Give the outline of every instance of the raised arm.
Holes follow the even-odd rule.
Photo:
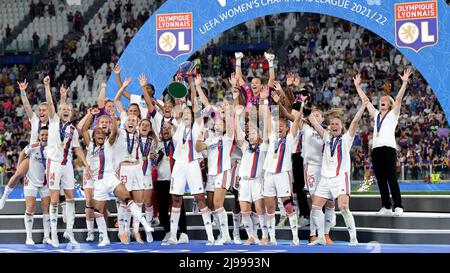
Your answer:
[[[290,133],[291,133],[293,137],[296,137],[300,128],[302,127],[303,123],[303,116],[302,111],[295,119],[291,127]]]
[[[90,128],[92,121],[92,116],[89,120],[89,113],[91,112],[91,108],[90,108],[85,116],[80,120],[76,126],[76,129],[80,132],[78,133],[82,133],[83,129],[84,126],[86,125],[88,129]],[[97,108],[97,110],[99,114],[99,110]]]
[[[46,98],[47,104],[47,110],[49,118],[52,119],[54,116],[56,112],[55,109],[53,102],[50,86],[50,77],[48,76],[47,75],[44,79],[44,85]]]
[[[102,81],[100,88],[100,90],[97,102],[99,109],[101,109],[105,107],[106,90],[106,86],[107,86],[105,81]]]
[[[123,84],[121,80],[121,76],[120,75],[121,71],[121,67],[118,65],[116,65],[113,70],[116,76],[116,81],[118,85],[119,88],[121,88]],[[123,94],[123,96],[129,100],[130,100],[130,93],[128,92],[124,89]]]
[[[263,112],[264,122],[264,136],[262,137],[269,137],[272,132],[272,118],[267,99],[269,95],[269,88],[266,84],[266,86],[264,86],[262,91],[261,93],[260,108]]]
[[[211,105],[207,97],[204,93],[201,87],[202,79],[202,75],[198,74],[195,78],[195,88],[197,92],[199,95],[201,103],[206,107],[204,108],[209,108]]]
[[[113,116],[111,119],[111,133],[108,140],[111,146],[112,145],[115,143],[118,133],[118,128],[117,121]]]
[[[152,99],[148,93],[146,88],[147,84],[147,79],[145,75],[143,74],[142,73],[139,77],[139,82],[143,93],[144,99],[147,105],[148,110],[149,111],[147,112],[152,114],[155,109],[153,105]]]
[[[85,119],[86,122],[83,124],[81,132],[82,132],[83,141],[86,146],[88,146],[90,142],[89,129],[91,122],[92,124],[93,117],[94,115],[99,113],[99,111],[98,109],[94,110],[92,109],[88,109],[88,112],[83,119]],[[77,125],[77,127],[79,126],[81,122]]]
[[[235,52],[236,64],[236,71],[235,71],[239,86],[240,85],[245,84],[245,82],[242,75],[241,62],[243,57],[243,53],[241,52]]]
[[[361,101],[365,101],[365,99],[368,99],[367,95],[365,94],[360,85],[361,83],[361,74],[357,74],[353,79],[354,83],[355,86],[358,94],[361,99]],[[367,104],[367,108],[372,118],[375,116],[376,109],[375,108],[369,100],[369,103]]]
[[[195,86],[194,81],[191,76],[190,78],[189,76],[188,81],[191,92],[190,94],[190,98],[192,105],[192,109],[194,113],[194,117],[196,112],[197,113],[199,110],[198,104],[197,101],[196,90]]]
[[[240,119],[244,110],[244,107],[240,105],[234,107],[235,114],[234,123],[236,138],[237,145],[240,147],[243,145],[245,137],[242,133],[242,130],[240,126]]]
[[[293,122],[294,122],[296,116],[288,112],[286,108],[281,104],[280,98],[278,94],[274,92],[272,92],[271,96],[274,102],[279,106],[280,112],[283,115],[289,120]]]
[[[68,87],[67,89],[63,83],[60,87],[60,104],[67,103],[67,96],[69,89]]]
[[[319,123],[314,116],[315,115],[310,115],[309,114],[308,119],[313,127],[319,134],[322,138],[325,132],[325,129]]]
[[[273,61],[274,63],[275,56],[273,53],[265,52],[264,55],[269,64],[269,79],[268,84],[270,87],[273,86],[274,80],[275,82],[275,71],[273,65]]]
[[[26,79],[22,82],[17,82],[18,85],[20,90],[21,98],[25,111],[29,119],[31,120],[33,116],[33,111],[31,106],[27,97],[26,90],[28,86]]]
[[[404,71],[403,75],[399,75],[402,80],[402,85],[395,99],[393,110],[395,115],[399,115],[401,108],[402,99],[403,99],[405,93],[409,78],[412,73],[410,68],[409,68],[405,70]]]
[[[362,116],[364,111],[369,103],[370,103],[368,98],[366,98],[363,102],[361,106],[355,115],[351,123],[348,131],[350,136],[352,137],[355,135],[358,124]]]
[[[197,140],[195,144],[195,148],[197,152],[202,152],[202,151],[207,149],[207,146],[205,142],[203,141],[205,133],[205,128],[202,126],[201,126],[199,134]]]
[[[127,78],[123,84],[118,91],[114,99],[114,103],[115,103],[119,111],[119,113],[121,113],[125,111],[121,102],[121,98],[125,89],[129,84],[131,82],[131,78]]]

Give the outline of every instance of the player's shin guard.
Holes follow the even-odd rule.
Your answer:
[[[262,214],[258,214],[259,222],[261,227],[263,239],[264,238],[268,239],[268,232],[267,223],[266,214],[264,213]]]
[[[220,222],[218,214],[213,212],[212,214],[214,223],[217,228],[219,229],[220,235],[221,237],[222,235],[222,231],[220,227]]]
[[[244,227],[247,233],[248,237],[249,238],[253,237],[256,238],[255,233],[254,235],[253,224],[250,216],[251,212],[242,212],[242,221],[244,225]]]
[[[125,211],[125,231],[128,233],[130,233],[130,227],[132,216],[132,215],[131,211],[127,208]]]
[[[126,230],[125,231],[126,213],[126,209],[125,205],[121,204],[118,208],[118,222],[119,234],[123,234]]]
[[[49,238],[50,236],[50,218],[49,214],[43,214],[43,224],[44,234],[44,238]]]
[[[275,239],[275,224],[276,226],[275,218],[275,214],[267,214],[267,226],[269,235],[271,239]]]
[[[202,209],[201,208],[200,212],[202,216],[204,224],[208,239],[208,241],[213,242],[214,240],[212,228],[211,219],[211,212],[208,207],[206,207]]]
[[[71,200],[66,200],[66,229],[71,232],[73,229],[75,217],[75,203],[73,199]]]
[[[133,233],[135,233],[139,232],[140,220],[140,218],[133,217]],[[136,203],[137,206],[140,212],[142,212],[142,208],[143,204],[141,203]],[[147,224],[148,224],[146,219],[145,219]]]
[[[172,207],[171,211],[170,220],[170,230],[171,236],[172,238],[176,238],[178,226],[180,215],[181,208]]]
[[[108,240],[107,226],[104,217],[104,215],[98,212],[95,212],[95,220],[97,223],[98,228],[99,232],[99,237],[103,238],[101,239],[104,240]]]
[[[31,212],[25,211],[24,220],[25,227],[26,231],[26,237],[31,239],[32,237],[32,230],[34,219],[34,212]]]
[[[333,207],[334,208],[325,207],[325,234],[329,234],[332,224],[335,212],[335,208]]]
[[[343,217],[349,233],[351,241],[352,239],[356,239],[356,230],[354,218],[349,208],[342,208],[344,209],[340,209],[340,211]]]
[[[324,238],[324,214],[321,209],[322,208],[313,206],[313,208],[311,212],[311,215],[313,219],[317,232],[319,238]]]

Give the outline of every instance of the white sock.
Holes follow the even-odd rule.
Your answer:
[[[171,237],[176,238],[178,226],[180,215],[181,208],[172,207],[171,211],[170,220],[170,229]]]
[[[66,228],[68,231],[72,231],[73,229],[75,217],[75,204],[74,200],[66,200]]]
[[[319,238],[323,238],[324,236],[324,214],[321,209],[315,209],[313,208],[311,212],[312,218],[315,224],[317,231],[318,236]]]
[[[254,235],[255,234],[257,237],[258,231],[259,218],[258,215],[256,213],[252,212],[251,216],[253,224]]]
[[[202,216],[204,222],[205,228],[207,234],[208,240],[212,241],[214,240],[212,228],[211,219],[211,212],[208,207],[206,207],[202,209],[201,208],[200,212]]]
[[[325,234],[329,234],[331,227],[333,219],[333,217],[335,213],[335,209],[334,207],[332,208],[325,207]]]
[[[125,231],[126,212],[126,208],[122,205],[121,204],[118,208],[118,217],[119,229],[119,233],[124,233]]]
[[[62,214],[64,219],[67,219],[66,203],[66,201],[62,202],[60,204],[62,210]]]
[[[25,212],[24,222],[26,230],[26,234],[27,238],[32,238],[32,230],[34,219],[34,213],[31,213]]]
[[[99,231],[99,235],[104,239],[102,240],[106,240],[108,239],[107,226],[104,217],[104,215],[100,213],[96,212],[95,213],[95,220],[97,223],[98,229]]]
[[[310,237],[312,236],[316,236],[316,226],[313,216],[313,210],[311,210],[310,213]]]
[[[348,208],[344,208],[346,209],[341,209],[340,211],[343,217],[349,233],[351,239],[352,238],[356,238],[356,229],[355,225],[354,218],[351,212]]]
[[[133,217],[133,233],[135,233],[139,232],[140,220],[140,218]],[[136,203],[136,204],[138,207],[140,212],[142,212],[142,205],[144,204],[140,203]],[[147,221],[145,218],[146,222],[147,224]],[[142,215],[141,216],[142,218]]]
[[[275,218],[275,214],[267,214],[267,226],[269,235],[271,239],[275,239],[275,227],[276,223]]]
[[[230,236],[229,234],[228,223],[228,219],[226,210],[223,207],[218,209],[217,208],[216,212],[218,215],[220,224],[220,228],[223,236],[224,236],[227,238],[231,237]]]
[[[261,228],[263,237],[267,239],[268,237],[268,230],[267,225],[266,214],[264,213],[262,214],[258,214],[259,221]]]
[[[130,231],[130,227],[132,216],[132,215],[131,211],[127,208],[125,211],[125,230],[128,234]]]
[[[144,228],[146,231],[149,227],[144,216],[142,214],[142,204],[140,208],[135,202],[131,201],[127,206],[130,214],[132,214],[133,217],[139,220],[140,223]]]
[[[44,234],[44,238],[49,238],[50,230],[50,218],[49,214],[43,214],[43,224]]]
[[[242,221],[244,225],[244,227],[247,233],[248,237],[249,238],[253,236],[255,239],[256,237],[254,234],[253,228],[253,224],[250,216],[251,212],[248,212],[244,213],[243,211],[242,216]]]
[[[281,202],[281,198],[277,198],[278,206],[278,207],[280,211],[281,217],[286,216],[286,212],[282,201]]]
[[[296,213],[295,211],[289,215],[289,219],[291,230],[293,237],[293,239],[298,238],[298,218]]]
[[[95,223],[94,219],[86,219],[86,224],[88,232],[91,231],[89,232],[94,232],[94,221]]]
[[[57,233],[57,229],[58,213],[58,205],[56,204],[54,205],[50,205],[50,213],[49,211],[50,220],[51,232],[52,234],[56,234]]]
[[[153,206],[149,206],[151,207],[146,207],[145,210],[145,214],[146,220],[149,226],[151,226],[153,217],[154,210]]]
[[[220,234],[221,237],[222,235],[222,231],[220,227],[220,221],[217,213],[212,213],[213,219],[214,222],[216,226],[219,230]]]
[[[4,192],[3,194],[4,198],[7,198],[9,195],[13,190],[13,188],[8,187],[10,186],[5,186]]]
[[[239,230],[241,222],[241,213],[233,213],[233,233],[239,233]]]

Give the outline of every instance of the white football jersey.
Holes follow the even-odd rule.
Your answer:
[[[178,128],[173,138],[174,139],[175,147],[174,159],[181,162],[190,162],[194,160],[202,159],[202,154],[197,152],[195,149],[195,145],[199,135],[200,131],[199,125],[196,123],[194,123],[191,128],[186,128],[184,124],[181,124]]]
[[[138,133],[136,130],[134,134],[128,132],[124,129],[119,129],[117,138],[114,145],[114,165],[116,169],[120,163],[126,161],[137,162],[138,158],[137,154],[138,148]]]
[[[40,120],[38,116],[33,112],[33,114],[32,119],[29,120],[31,124],[31,128],[30,143],[35,143],[39,141],[38,137],[39,133],[39,130],[41,127],[48,126],[48,124],[43,124]]]
[[[151,153],[155,148],[153,142],[151,138],[143,137],[138,137],[137,140],[138,148],[137,146],[138,151],[137,154],[139,158],[139,161],[143,171],[144,175],[151,175],[151,159],[150,157]]]
[[[322,138],[311,126],[307,124],[303,124],[302,129],[302,156],[305,163],[317,165],[321,165],[322,161],[324,146],[324,142]]]
[[[33,185],[37,187],[41,187],[46,184],[45,176],[46,166],[46,160],[47,160],[45,151],[45,147],[41,146],[39,142],[27,145],[24,149],[25,154],[30,158],[29,167],[26,176],[29,182]]]
[[[325,144],[322,162],[322,168],[321,175],[324,177],[330,178],[338,176],[341,173],[350,173],[351,163],[350,154],[350,150],[352,146],[354,138],[349,135],[347,131],[343,136],[336,138],[331,136],[331,134],[327,131],[323,134],[323,139]],[[332,147],[334,147],[334,151],[332,156]]]
[[[91,171],[91,179],[95,181],[100,180],[107,176],[113,175],[115,174],[114,169],[113,161],[114,155],[114,146],[111,145],[107,139],[102,146],[93,147],[93,141],[91,141],[87,149],[87,154],[86,159],[90,167]]]
[[[273,132],[269,138],[269,145],[267,153],[264,164],[265,171],[272,173],[277,173],[289,171],[292,169],[292,154],[295,150],[294,143],[295,145],[293,134],[288,133],[284,139],[279,139]]]
[[[227,170],[231,169],[231,154],[233,146],[233,138],[231,138],[227,135],[221,136],[215,136],[211,134],[209,138],[206,139],[205,143],[207,146],[208,170],[208,175],[217,175]]]
[[[72,148],[80,147],[79,138],[78,132],[74,125],[69,123],[63,124],[57,114],[55,114],[54,117],[49,119],[48,144],[46,148],[47,157],[51,160],[61,162],[61,164],[65,165],[69,162],[71,165],[72,157]]]
[[[243,153],[241,162],[239,170],[239,177],[246,178],[262,178],[264,175],[263,167],[269,145],[264,143],[260,144],[256,146],[252,146],[251,149],[249,142],[245,141],[241,147],[242,153]]]

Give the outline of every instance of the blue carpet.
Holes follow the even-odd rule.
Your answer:
[[[133,243],[126,245],[118,243],[112,243],[109,247],[98,248],[95,243],[81,243],[78,248],[67,244],[60,244],[60,248],[56,249],[47,245],[39,245],[29,246],[22,244],[0,244],[0,253],[101,253],[450,253],[450,245],[400,244],[379,244],[374,242],[368,243],[362,243],[355,246],[350,246],[345,242],[335,242],[335,244],[330,246],[308,246],[306,241],[302,241],[300,246],[293,247],[289,245],[291,241],[279,240],[277,246],[264,246],[254,245],[250,246],[238,245],[212,246],[205,246],[206,241],[192,240],[189,244],[178,245],[174,246],[161,246],[159,241],[151,243],[142,244]]]

